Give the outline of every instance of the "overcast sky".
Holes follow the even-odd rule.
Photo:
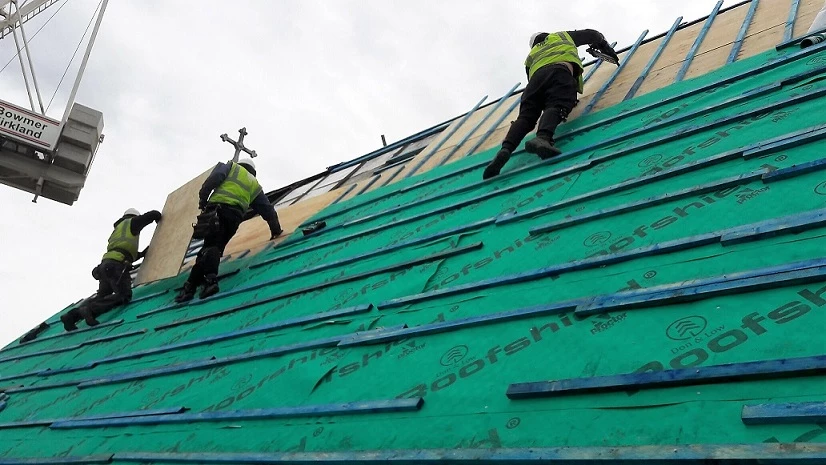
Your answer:
[[[104,139],[79,200],[71,207],[45,199],[32,203],[32,195],[0,185],[0,344],[5,345],[69,304],[97,290],[89,271],[99,262],[114,221],[129,207],[161,210],[167,194],[233,152],[218,136],[225,132],[236,138],[239,127],[248,127],[247,145],[257,151],[258,178],[268,191],[381,147],[380,134],[393,142],[469,110],[484,94],[496,99],[516,82],[525,83],[523,64],[532,32],[595,27],[621,47],[631,44],[644,28],[652,35],[666,31],[679,14],[690,20],[709,14],[716,0],[584,0],[570,1],[440,0],[232,0],[172,0],[163,2],[111,1],[76,102],[104,112]],[[37,76],[46,101],[59,89],[48,115],[61,118],[74,73],[58,88],[58,82],[99,1],[95,0],[61,0],[24,26],[29,37],[65,2],[65,6],[31,43]],[[0,99],[25,107],[28,102],[16,59],[0,75]],[[13,38],[0,39],[0,67],[15,55]],[[143,233],[140,246],[148,245],[153,228]]]

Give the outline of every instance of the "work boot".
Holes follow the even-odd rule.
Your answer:
[[[86,323],[89,327],[93,327],[99,325],[99,323],[95,317],[91,310],[85,307],[77,308],[80,316],[84,319]]]
[[[483,173],[483,179],[486,180],[493,177],[498,175],[502,169],[509,160],[512,152],[504,148],[502,148],[496,155],[492,161],[487,165]]]
[[[203,299],[207,298],[218,293],[220,289],[219,290],[218,281],[216,275],[212,274],[205,276],[204,285],[199,297]]]
[[[556,156],[563,152],[555,146],[553,141],[540,137],[536,137],[525,144],[525,150],[529,153],[537,154],[543,160]]]
[[[196,291],[198,287],[187,281],[186,281],[178,295],[174,299],[176,303],[181,303],[189,301],[193,299]]]
[[[72,312],[75,312],[74,308],[68,312],[60,317],[61,322],[63,323],[64,329],[68,332],[74,331],[78,329],[76,325],[76,320],[72,317],[74,316]]]

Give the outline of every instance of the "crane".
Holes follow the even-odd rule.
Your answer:
[[[39,86],[24,25],[38,15],[57,3],[61,0],[0,0],[0,40],[12,36],[29,102],[29,108],[5,101],[0,94],[0,183],[34,194],[33,203],[41,196],[70,206],[77,200],[82,189],[98,148],[103,139],[103,113],[75,102],[75,98],[88,62],[108,1],[101,0],[92,16],[95,23],[86,45],[85,51],[61,119],[47,116]],[[7,38],[0,45],[10,43]]]

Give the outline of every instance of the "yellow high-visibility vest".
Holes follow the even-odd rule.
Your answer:
[[[263,190],[255,177],[240,165],[233,162],[227,177],[223,182],[211,195],[208,202],[235,206],[244,211],[248,209],[250,204]]]
[[[545,66],[557,63],[567,62],[579,68],[578,73],[578,92],[582,94],[584,85],[582,75],[583,66],[574,41],[568,33],[563,31],[551,34],[543,41],[533,47],[525,61],[525,65],[528,70],[529,80],[537,70]]]

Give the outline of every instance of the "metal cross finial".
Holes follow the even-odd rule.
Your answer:
[[[240,152],[243,151],[248,154],[253,158],[257,156],[257,151],[251,150],[244,146],[244,138],[248,133],[245,127],[239,130],[239,138],[237,142],[228,137],[226,133],[220,136],[221,140],[229,143],[235,147],[235,152],[232,161],[237,163],[239,159]]]

